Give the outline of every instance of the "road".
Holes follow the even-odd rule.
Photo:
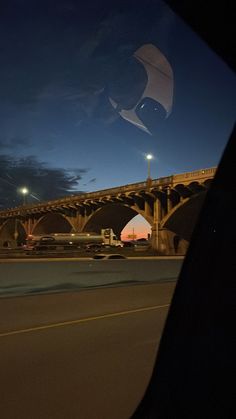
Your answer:
[[[166,282],[164,278],[164,265],[159,262],[155,264],[159,279],[156,283],[115,285],[85,289],[78,287],[72,291],[56,293],[51,291],[25,296],[20,293],[10,298],[6,295],[1,299],[0,310],[0,364],[1,368],[0,383],[1,392],[0,415],[2,419],[78,418],[83,419],[128,419],[141,398],[150,377],[164,323],[175,284],[174,279],[170,280],[170,273],[174,273],[174,265],[170,267],[166,260]],[[35,274],[39,281],[38,272],[44,272],[43,263],[29,264],[12,263],[1,265],[0,270],[12,267],[24,269],[29,274]],[[101,273],[110,269],[110,265],[129,261],[95,261],[99,263],[96,268]],[[65,262],[49,263],[49,274],[58,269],[63,277],[66,271]],[[67,262],[69,272],[78,267]],[[175,264],[175,276],[177,276],[180,265]],[[147,272],[147,265],[143,267],[143,277]],[[133,264],[134,272],[141,268]],[[154,268],[150,260],[150,273]],[[7,280],[11,281],[12,270]]]
[[[145,258],[141,258],[118,260],[94,260],[90,258],[84,259],[35,259],[35,261],[29,260],[0,260],[0,297],[40,293],[58,292],[74,290],[81,291],[81,290],[91,288],[153,282],[172,281],[177,279],[183,260],[182,258]]]

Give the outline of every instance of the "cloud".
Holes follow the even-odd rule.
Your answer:
[[[23,147],[24,148],[28,148],[32,146],[31,141],[30,139],[26,137],[16,136],[11,138],[5,139],[0,139],[0,149],[11,150],[15,150]]]
[[[68,167],[67,172],[77,176],[80,176],[88,172],[89,169],[85,168],[69,168]]]
[[[0,157],[0,208],[7,208],[23,204],[22,203],[22,197],[19,192],[19,190],[22,186],[26,186],[29,190],[29,194],[27,197],[28,203],[36,203],[36,201],[45,201],[62,197],[73,194],[78,194],[82,192],[79,189],[80,182],[87,169],[83,169],[67,170],[55,167],[51,167],[45,162],[40,161],[34,156],[30,156],[19,158],[13,158],[9,155],[2,155]]]

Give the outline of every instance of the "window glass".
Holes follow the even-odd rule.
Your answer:
[[[164,2],[158,0],[130,1],[24,0],[9,0],[0,6],[0,123],[1,127],[0,140],[0,355],[2,400],[1,417],[43,418],[127,418],[131,415],[144,392],[151,374],[163,327],[179,273],[190,242],[192,232],[235,120],[236,80],[231,70]],[[94,259],[118,259],[111,263]]]

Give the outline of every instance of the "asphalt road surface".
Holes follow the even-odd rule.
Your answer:
[[[112,260],[74,259],[39,259],[34,261],[28,260],[0,260],[0,298],[5,297],[19,295],[28,295],[41,293],[58,292],[75,290],[79,291],[90,288],[113,286],[121,285],[168,281],[176,281],[184,258],[134,258],[136,259]]]
[[[164,266],[159,265],[159,273],[157,282],[136,285],[136,283],[98,287],[86,289],[78,287],[72,290],[57,293],[45,291],[41,294],[21,295],[21,292],[1,299],[0,310],[0,418],[5,419],[73,418],[88,419],[128,419],[142,397],[150,377],[164,323],[175,285],[175,280],[170,278],[170,273],[174,273],[174,267],[169,267],[167,260],[166,275],[164,279]],[[33,269],[36,277],[42,266],[37,263],[33,266],[27,265],[30,273]],[[51,269],[60,269],[63,277],[63,261],[55,265],[51,264]],[[18,264],[4,264],[4,269],[11,267],[27,266]],[[177,276],[180,266],[176,263],[175,276]],[[109,269],[104,267],[105,260],[98,269]],[[146,264],[143,274],[148,272]],[[8,272],[8,282],[12,277]],[[150,272],[154,269],[151,263]]]

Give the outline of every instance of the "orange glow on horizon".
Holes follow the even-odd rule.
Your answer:
[[[145,238],[147,239],[148,238],[148,234],[151,234],[151,227],[147,221],[140,215],[138,215],[132,219],[125,227],[122,231],[121,236],[121,240],[125,241],[132,240],[133,233],[136,236],[135,239]]]

